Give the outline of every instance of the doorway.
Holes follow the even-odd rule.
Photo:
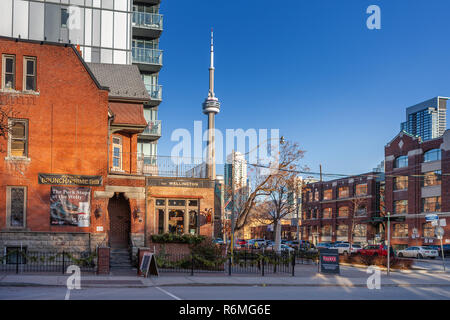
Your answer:
[[[111,248],[128,248],[129,244],[130,235],[131,227],[131,212],[130,207],[129,200],[125,198],[124,193],[116,193],[109,201],[108,205],[108,209],[110,220],[110,232],[109,239]]]

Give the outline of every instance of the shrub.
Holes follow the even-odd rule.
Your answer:
[[[183,235],[168,233],[164,233],[166,234],[155,234],[151,236],[151,238],[152,242],[157,243],[181,243],[194,244],[198,244],[205,240],[205,236],[198,235],[184,234]]]
[[[387,267],[387,256],[377,256],[355,255],[349,256],[340,256],[340,261],[344,263],[356,264],[368,266],[372,265],[377,266],[383,267]],[[395,257],[391,257],[390,266],[394,269],[410,269],[414,261],[410,259],[399,259]]]

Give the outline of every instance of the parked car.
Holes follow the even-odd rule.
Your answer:
[[[280,247],[281,251],[286,252],[291,252],[295,251],[294,249],[285,244],[280,244]],[[267,247],[266,250],[275,250],[276,246],[275,244],[272,245]]]
[[[358,250],[357,253],[364,256],[387,256],[387,246],[379,244],[375,245],[368,245],[363,248]],[[389,252],[390,250],[390,256],[395,256],[394,250],[393,249],[391,245]]]
[[[420,246],[413,246],[407,248],[403,250],[399,250],[397,254],[399,258],[400,257],[409,257],[421,259],[425,258],[429,258],[433,259],[439,256],[438,250],[430,249]]]
[[[247,241],[243,239],[237,239],[236,244],[240,246],[242,246],[246,245]]]
[[[316,246],[317,249],[322,249],[322,248],[326,249],[332,247],[333,245],[333,243],[325,242],[321,243],[318,243]]]
[[[254,239],[255,243],[255,247],[256,247],[256,243],[258,248],[259,248],[263,247],[267,245],[267,240],[259,238],[260,239]]]
[[[357,253],[361,248],[361,246],[356,244],[350,245],[350,243],[338,243],[331,246],[328,248],[333,249],[337,249],[339,254],[341,254],[345,255]]]
[[[441,250],[441,246],[439,245],[425,245],[421,247],[433,250],[437,250],[440,257],[441,255],[442,257]],[[444,246],[443,244],[444,253],[444,257],[446,257],[450,256],[450,244],[445,244]]]
[[[217,238],[213,240],[213,243],[221,245],[225,244],[226,243],[222,240],[224,239],[218,238]]]

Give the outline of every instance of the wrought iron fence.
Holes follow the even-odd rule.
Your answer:
[[[207,174],[206,169],[206,164],[199,158],[189,158],[165,156],[147,156],[143,154],[138,154],[137,158],[138,164],[138,173],[151,176],[170,177],[195,178],[206,178]]]
[[[0,253],[0,272],[14,273],[35,272],[59,272],[63,274],[65,273],[68,266],[73,265],[77,265],[82,272],[96,272],[97,258],[96,253],[86,252],[30,252],[24,249],[19,248]]]
[[[156,263],[160,272],[187,273],[193,275],[196,273],[221,273],[226,275],[239,274],[257,274],[263,276],[270,274],[284,274],[295,275],[295,266],[296,260],[295,253],[283,252],[279,253],[275,252],[252,250],[239,250],[234,252],[233,257],[229,254],[225,256],[220,256],[212,258],[208,258],[197,255],[187,254],[168,254],[164,253],[156,255]]]

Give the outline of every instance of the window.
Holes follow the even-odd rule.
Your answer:
[[[441,197],[429,197],[425,198],[422,198],[422,212],[440,212],[441,210]]]
[[[423,185],[425,187],[430,186],[441,185],[441,182],[442,174],[441,170],[437,170],[437,171],[428,172],[424,174]]]
[[[406,190],[408,187],[408,176],[396,176],[398,177],[394,177],[394,190]]]
[[[2,76],[3,80],[2,87],[6,89],[15,89],[15,56],[13,55],[3,55],[3,62],[2,60],[3,68],[3,72]]]
[[[367,233],[367,225],[365,224],[356,224],[354,227],[353,233],[353,237],[366,237]]]
[[[119,137],[113,137],[113,160],[112,169],[115,170],[122,170],[122,139]]]
[[[424,162],[428,162],[437,161],[441,160],[441,149],[433,149],[424,153]]]
[[[357,217],[358,216],[366,216],[367,214],[367,209],[366,205],[362,204],[363,205],[359,205],[355,213]]]
[[[394,209],[393,207],[394,214],[403,214],[408,212],[408,200],[396,200],[398,201],[394,201]]]
[[[395,160],[394,168],[401,168],[408,167],[408,156],[400,156],[401,157],[397,157]]]
[[[332,236],[332,226],[330,225],[325,225],[323,227],[322,226],[321,235],[327,237],[328,235],[328,237]]]
[[[408,225],[406,224],[394,224],[393,227],[393,237],[398,238],[407,238],[408,236]]]
[[[26,158],[28,154],[28,121],[19,119],[10,119],[9,123],[10,127],[9,140],[8,156],[11,157]]]
[[[349,212],[349,208],[347,207],[340,207],[338,210],[338,217],[348,217]]]
[[[434,236],[434,228],[431,223],[432,222],[427,222],[422,225],[423,233],[423,237],[426,238],[433,238]]]
[[[3,55],[2,58],[2,88],[5,89],[15,89],[15,56],[11,55]]]
[[[183,234],[184,232],[184,210],[173,209],[169,211],[169,222],[168,220],[169,226],[169,233]]]
[[[319,192],[316,190],[314,193],[314,201],[319,201]]]
[[[345,198],[349,197],[349,188],[347,187],[340,187],[338,190],[338,194],[339,198]]]
[[[165,201],[166,203],[165,199],[156,199],[156,206],[165,206]]]
[[[186,200],[168,200],[169,207],[170,206],[185,206],[186,204]]]
[[[312,202],[313,198],[313,193],[312,192],[308,192],[308,201],[311,202]]]
[[[357,186],[356,184],[355,192],[356,196],[358,196],[367,195],[367,191],[368,189],[367,184],[358,184]]]
[[[337,233],[336,233],[338,237],[347,237],[348,235],[348,226],[346,225],[338,225],[337,228]]]
[[[66,8],[62,8],[61,11],[61,27],[63,28],[67,28],[67,24],[69,16],[68,10]]]
[[[7,223],[8,227],[15,228],[24,228],[26,225],[26,187],[12,187],[8,186],[6,190],[7,192]]]
[[[196,234],[197,232],[197,227],[198,215],[197,210],[190,210],[189,213],[189,233],[192,234]]]
[[[165,210],[163,209],[157,209],[158,215],[158,232],[159,234],[163,234],[164,232],[165,214]]]
[[[326,189],[328,190],[324,190],[323,196],[323,200],[332,200],[332,189]]]
[[[318,209],[312,209],[312,219],[317,219],[317,215]]]
[[[36,91],[36,58],[30,57],[24,57],[24,65],[23,88],[27,91]]]
[[[323,218],[326,219],[331,219],[332,217],[332,208],[326,208],[324,209],[323,210]]]

